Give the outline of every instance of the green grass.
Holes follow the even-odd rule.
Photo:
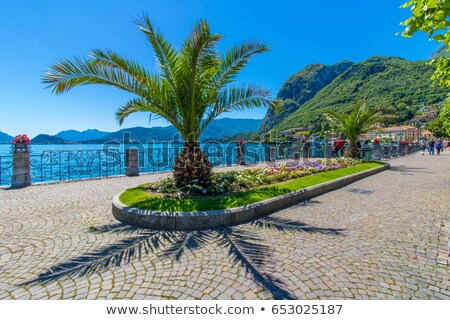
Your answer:
[[[120,197],[120,201],[125,205],[148,210],[176,212],[204,211],[233,208],[246,205],[282,195],[291,192],[333,180],[356,173],[368,170],[383,165],[381,162],[369,162],[341,169],[319,173],[300,178],[278,183],[263,187],[247,191],[240,192],[229,195],[219,196],[199,197],[188,199],[164,198],[147,194],[144,185],[134,188],[126,190]]]

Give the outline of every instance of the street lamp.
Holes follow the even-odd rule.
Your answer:
[[[414,126],[417,130],[418,137],[417,140],[418,144],[420,141],[420,122],[416,120],[415,122],[414,120]]]

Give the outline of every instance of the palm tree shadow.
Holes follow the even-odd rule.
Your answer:
[[[57,264],[41,274],[33,280],[21,283],[20,285],[32,285],[40,283],[48,283],[62,278],[66,276],[77,277],[87,276],[107,270],[112,267],[119,266],[130,261],[135,258],[140,258],[143,254],[147,254],[156,252],[164,241],[174,237],[173,233],[161,231],[139,230],[138,233],[126,239],[122,239],[117,242],[77,257],[72,258],[68,261]]]
[[[67,276],[72,277],[80,277],[102,272],[114,267],[118,267],[144,255],[153,254],[158,257],[170,259],[175,262],[179,262],[184,255],[191,254],[211,244],[226,249],[233,264],[244,268],[246,273],[252,275],[255,280],[271,294],[274,299],[297,299],[294,295],[289,292],[282,280],[274,277],[275,267],[270,263],[271,255],[271,248],[263,243],[259,233],[248,228],[244,228],[240,225],[195,231],[164,231],[138,228],[119,223],[94,228],[90,227],[90,232],[99,233],[111,233],[130,234],[130,237],[61,263],[54,266],[42,273],[34,279],[19,284],[25,286],[50,283]],[[281,232],[301,232],[320,233],[330,235],[341,235],[342,229],[328,229],[312,227],[302,223],[282,218],[268,216],[263,218],[257,219],[247,224],[257,229],[269,229]]]
[[[89,230],[91,232],[100,234],[105,233],[128,233],[139,232],[140,228],[139,228],[135,226],[129,225],[119,222],[113,224],[105,225],[98,227],[90,227]]]
[[[330,228],[323,228],[315,227],[299,222],[283,218],[271,216],[267,216],[250,222],[251,225],[265,229],[276,230],[282,232],[290,232],[319,233],[328,235],[341,236],[344,229]]]

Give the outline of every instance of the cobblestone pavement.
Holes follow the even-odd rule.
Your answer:
[[[147,231],[123,226],[113,219],[111,213],[111,198],[121,190],[160,177],[151,175],[33,186],[17,190],[0,189],[0,299],[262,299],[285,298],[310,299],[450,299],[450,274],[445,264],[448,236],[446,231],[449,209],[450,152],[444,152],[440,157],[415,155],[390,161],[393,169],[378,174],[254,222],[232,227],[192,233],[168,233]]]

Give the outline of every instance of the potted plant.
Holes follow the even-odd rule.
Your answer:
[[[11,142],[14,148],[14,151],[21,150],[28,150],[28,146],[30,143],[30,138],[25,134],[19,134],[21,135],[17,135]]]

